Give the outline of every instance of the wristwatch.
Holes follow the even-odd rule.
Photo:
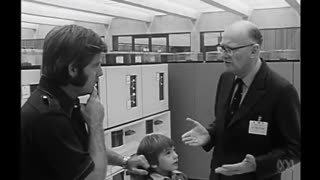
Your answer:
[[[130,158],[130,156],[124,156],[123,159],[122,167],[125,169],[127,168],[128,161]]]

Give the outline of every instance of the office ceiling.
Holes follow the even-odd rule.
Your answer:
[[[43,24],[57,26],[67,24],[72,24],[78,21],[109,25],[113,18],[121,18],[144,22],[148,23],[152,21],[155,16],[173,15],[193,20],[197,20],[201,14],[206,13],[222,11],[227,11],[245,18],[249,17],[252,11],[256,9],[281,8],[286,7],[291,7],[297,11],[300,15],[300,0],[21,0],[21,16],[22,28],[28,28],[35,29],[39,24]]]

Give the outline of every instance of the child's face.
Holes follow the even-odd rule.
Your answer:
[[[170,147],[161,152],[158,158],[158,162],[159,162],[157,170],[158,170],[158,172],[165,175],[167,173],[165,172],[170,172],[174,170],[178,169],[178,155],[175,151],[174,147]]]

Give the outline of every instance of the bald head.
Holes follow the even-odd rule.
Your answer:
[[[253,43],[251,42],[258,43],[260,46],[262,43],[262,37],[261,33],[256,25],[249,21],[245,20],[243,20],[235,22],[226,28],[224,33],[224,37],[231,40],[232,42],[240,44],[244,44]]]

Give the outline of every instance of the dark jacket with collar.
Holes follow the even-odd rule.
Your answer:
[[[230,101],[231,90],[234,80],[234,75],[230,73],[226,72],[222,74],[219,80],[216,97],[215,108],[215,119],[208,129],[211,139],[203,148],[207,151],[214,147],[211,163],[211,169],[210,180],[253,180],[258,179],[281,180],[281,173],[284,169],[283,162],[292,162],[297,163],[300,159],[300,103],[298,95],[293,85],[273,71],[267,66],[266,62],[263,61],[261,66],[247,92],[239,109],[225,127],[225,121],[228,105]],[[214,173],[215,168],[219,167],[224,164],[229,164],[238,163],[244,160],[246,154],[250,154],[254,156],[257,164],[256,172],[239,175],[229,176]],[[250,120],[256,121],[260,115],[263,122],[268,122],[267,135],[248,134]]]
[[[21,108],[21,179],[25,180],[34,179],[59,180],[75,179],[80,180],[85,178],[94,168],[94,164],[88,151],[89,136],[86,129],[84,120],[80,112],[78,99],[73,100],[59,87],[53,82],[46,77],[42,76],[40,80],[40,84]]]

